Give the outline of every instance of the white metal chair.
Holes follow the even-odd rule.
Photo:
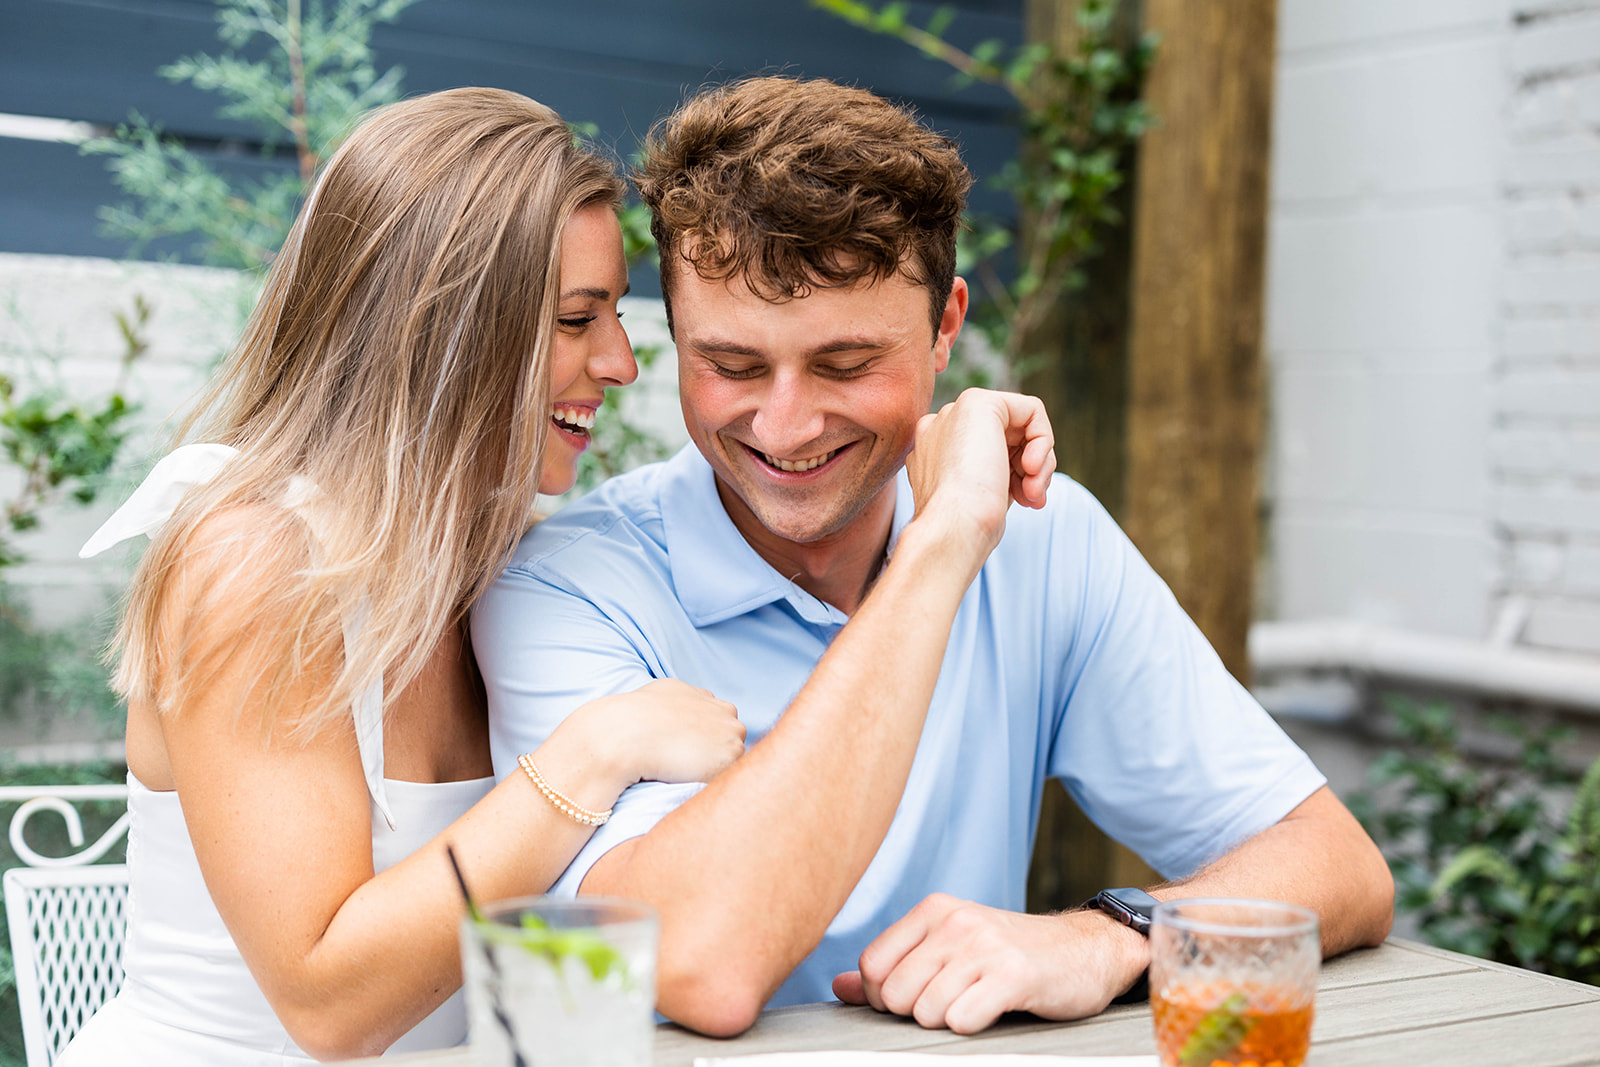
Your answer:
[[[0,788],[0,802],[25,800],[12,819],[9,836],[14,852],[31,866],[6,870],[2,880],[28,1067],[49,1067],[84,1023],[120,986],[128,907],[128,875],[125,865],[87,866],[106,853],[127,830],[126,814],[91,846],[84,849],[81,822],[71,801],[127,799],[124,786],[65,786]],[[82,850],[66,857],[43,857],[27,845],[22,830],[29,817],[41,810],[54,810],[66,820],[71,845]]]

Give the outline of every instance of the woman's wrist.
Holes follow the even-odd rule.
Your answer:
[[[599,811],[609,809],[624,790],[639,779],[618,757],[619,746],[616,732],[606,728],[603,710],[597,701],[584,706],[566,720],[530,755],[548,785],[584,807]]]
[[[949,580],[957,602],[963,596],[992,551],[995,542],[976,523],[931,510],[916,516],[902,531],[891,562],[916,572],[920,582],[942,578]]]

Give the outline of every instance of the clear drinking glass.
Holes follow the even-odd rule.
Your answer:
[[[460,933],[471,1042],[477,1064],[490,1067],[649,1067],[653,1051],[657,916],[648,905],[618,898],[588,897],[573,900],[531,896],[485,905],[482,922],[464,917]]]
[[[1309,909],[1280,902],[1222,899],[1195,899],[1162,903],[1155,909],[1151,930],[1150,995],[1158,1054],[1164,1067],[1211,1067],[1215,1064],[1299,1067],[1309,1049],[1317,978],[1321,956],[1317,915]]]

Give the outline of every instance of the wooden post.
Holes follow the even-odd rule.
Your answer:
[[[1271,89],[1275,57],[1275,0],[1142,0],[1142,25],[1161,34],[1161,46],[1144,93],[1160,124],[1142,142],[1134,179],[1129,245],[1108,248],[1088,292],[1065,304],[1054,321],[1061,361],[1031,374],[1025,386],[1044,398],[1057,429],[1061,464],[1105,502],[1240,680],[1249,680],[1245,644],[1251,612],[1257,529],[1259,453],[1263,425],[1261,341]],[[1029,909],[1040,912],[1073,906],[1101,887],[1152,882],[1155,876],[1134,855],[1102,836],[1055,783],[1048,783],[1029,881]],[[1029,40],[1070,44],[1078,0],[1027,0]]]
[[[1123,526],[1239,680],[1248,681],[1246,649],[1258,531],[1259,453],[1263,429],[1261,344],[1271,97],[1275,52],[1275,0],[1144,0],[1145,25],[1161,35],[1161,51],[1147,83],[1146,96],[1160,124],[1142,143],[1135,199],[1129,352],[1128,460]]]
[[[1043,399],[1056,434],[1059,468],[1089,489],[1115,517],[1122,511],[1126,484],[1127,430],[1127,357],[1131,229],[1126,225],[1105,231],[1101,254],[1088,270],[1088,286],[1065,297],[1024,348],[1028,351],[1052,353],[1051,361],[1029,372],[1022,389]],[[1057,781],[1046,782],[1028,885],[1028,910],[1038,913],[1074,908],[1104,887],[1152,884],[1158,877],[1132,852],[1106,836],[1086,818]],[[1081,0],[1028,0],[1025,12],[1027,39],[1066,54],[1077,47],[1077,13]],[[1117,31],[1130,40],[1140,31],[1140,0],[1122,0]],[[1135,185],[1130,181],[1117,196],[1124,219],[1132,216]]]

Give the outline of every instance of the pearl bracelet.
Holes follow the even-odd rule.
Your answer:
[[[534,763],[531,754],[524,754],[518,757],[518,763],[537,789],[561,812],[580,824],[595,827],[605,824],[613,814],[613,809],[597,812],[583,807],[548,784]]]

